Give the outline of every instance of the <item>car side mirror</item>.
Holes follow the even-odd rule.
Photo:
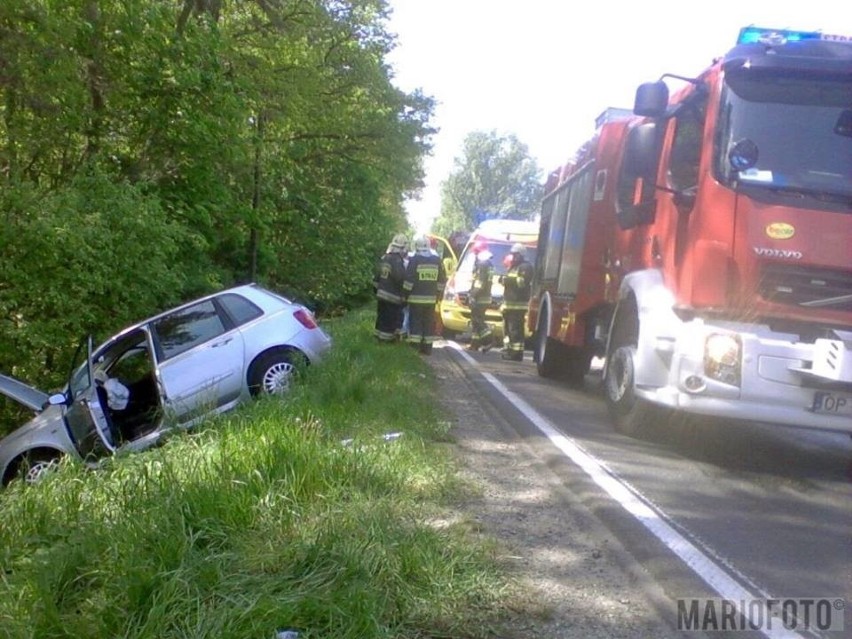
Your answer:
[[[61,393],[57,393],[50,396],[47,401],[47,405],[63,405],[67,403],[67,398],[65,394]]]

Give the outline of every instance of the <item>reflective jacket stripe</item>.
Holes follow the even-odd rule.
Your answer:
[[[376,293],[376,297],[381,300],[397,304],[401,304],[404,303],[402,296],[396,295],[382,289],[378,289]]]

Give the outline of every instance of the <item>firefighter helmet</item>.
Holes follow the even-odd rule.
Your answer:
[[[430,249],[430,244],[429,239],[425,236],[420,236],[415,239],[414,246],[414,250],[417,252],[428,252]]]
[[[391,249],[397,252],[404,252],[407,247],[408,241],[407,237],[403,234],[396,234],[393,238],[391,245]]]
[[[526,247],[520,243],[516,243],[511,246],[510,253],[516,254],[521,256],[525,256],[526,252]]]

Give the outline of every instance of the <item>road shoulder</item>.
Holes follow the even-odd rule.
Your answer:
[[[683,637],[663,619],[665,599],[661,589],[629,555],[618,541],[564,485],[548,467],[537,448],[520,438],[512,426],[476,389],[475,376],[448,348],[436,348],[429,361],[438,380],[439,395],[451,423],[461,475],[476,488],[456,504],[456,516],[498,543],[501,562],[517,585],[500,634],[504,638],[547,637],[558,639],[618,637],[633,638]]]

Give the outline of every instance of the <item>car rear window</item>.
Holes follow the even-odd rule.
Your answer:
[[[231,293],[222,295],[217,298],[234,323],[235,326],[239,326],[249,322],[261,316],[264,312],[253,303],[240,295]]]

